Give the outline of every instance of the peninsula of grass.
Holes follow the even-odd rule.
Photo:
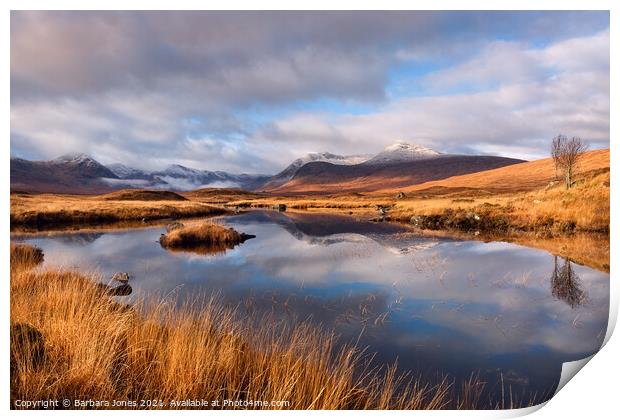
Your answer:
[[[160,243],[162,247],[174,250],[181,250],[194,251],[200,253],[214,253],[223,252],[236,246],[256,236],[244,233],[240,233],[231,228],[226,227],[217,223],[208,221],[186,226],[180,224],[173,226],[166,234],[162,234],[160,238]]]
[[[148,221],[160,219],[170,219],[211,216],[229,213],[224,208],[197,202],[189,201],[176,193],[172,196],[156,192],[155,196],[148,192],[124,192],[99,196],[60,195],[56,194],[11,194],[11,208],[10,215],[11,229],[29,228],[40,229],[85,226],[131,221]]]

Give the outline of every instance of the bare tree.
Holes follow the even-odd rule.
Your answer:
[[[573,137],[569,140],[566,136],[558,135],[552,141],[551,153],[556,170],[556,178],[558,169],[564,170],[565,183],[567,189],[571,188],[573,184],[573,179],[577,164],[583,154],[588,148],[586,143],[579,137]]]
[[[560,168],[560,160],[562,145],[567,141],[566,137],[560,134],[553,138],[551,148],[551,155],[553,159],[555,170],[555,179],[558,180],[558,172]]]

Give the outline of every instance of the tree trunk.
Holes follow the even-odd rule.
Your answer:
[[[566,189],[570,189],[572,185],[572,166],[570,165],[568,165],[566,169]]]

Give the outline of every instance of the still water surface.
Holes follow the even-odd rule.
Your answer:
[[[399,369],[430,377],[445,373],[459,382],[475,372],[494,389],[502,381],[517,394],[541,393],[554,389],[559,379],[562,363],[591,355],[599,349],[606,331],[609,305],[609,275],[551,255],[547,252],[501,242],[482,242],[421,237],[398,225],[368,222],[343,216],[255,211],[224,218],[225,224],[257,237],[223,254],[203,255],[163,250],[157,241],[164,227],[90,233],[71,233],[32,237],[25,240],[42,248],[45,255],[44,267],[58,266],[98,272],[109,278],[115,272],[131,272],[132,299],[152,293],[177,296],[182,300],[200,294],[218,293],[223,301],[255,314],[268,313],[291,322],[310,320],[338,333],[342,342],[357,342],[374,355],[374,364],[398,363]]]

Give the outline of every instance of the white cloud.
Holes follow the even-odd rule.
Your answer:
[[[300,150],[306,148],[330,150],[330,146],[337,144],[339,153],[370,153],[398,140],[408,141],[450,152],[469,152],[493,154],[508,154],[514,157],[535,158],[545,156],[547,142],[558,133],[581,136],[595,147],[607,147],[609,143],[609,68],[602,56],[608,57],[609,35],[607,31],[593,36],[565,41],[540,50],[534,50],[514,44],[493,43],[478,56],[467,62],[433,74],[428,79],[441,86],[480,82],[491,83],[495,80],[500,85],[479,92],[406,98],[393,101],[381,111],[372,114],[334,116],[317,113],[301,113],[276,122],[251,138],[254,144],[277,140],[295,145]],[[574,57],[599,57],[576,65]]]
[[[18,13],[12,13],[11,38],[11,154],[33,158],[52,158],[67,152],[86,152],[105,163],[119,162],[145,169],[159,169],[173,162],[202,169],[271,174],[282,169],[293,159],[312,151],[329,151],[340,154],[374,153],[394,141],[416,142],[442,151],[503,154],[518,157],[538,157],[546,152],[548,139],[559,132],[582,136],[597,148],[609,145],[609,29],[592,35],[566,39],[566,33],[582,33],[601,17],[562,15],[563,25],[542,31],[556,41],[543,48],[532,48],[528,31],[540,31],[556,19],[518,14],[480,17],[474,14],[330,14],[314,15],[139,13]],[[424,60],[429,58],[445,64],[446,60],[458,60],[452,66],[415,80],[428,91],[428,95],[391,99],[386,92],[391,69],[405,60]],[[324,98],[342,101],[365,101],[376,110],[366,114],[341,114],[342,110],[292,113],[300,102]],[[509,35],[521,41],[494,41],[498,22],[518,22]],[[259,123],[244,115],[249,108],[262,116]]]

